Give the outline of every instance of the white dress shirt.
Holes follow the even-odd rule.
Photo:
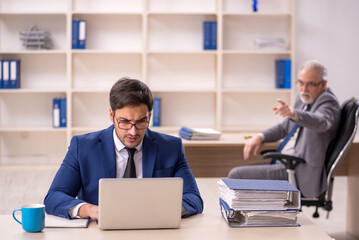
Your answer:
[[[116,160],[116,178],[123,178],[124,173],[126,168],[128,157],[129,156],[124,144],[119,140],[114,129],[113,133],[113,137],[115,146]],[[142,150],[143,140],[142,140],[139,145],[135,147],[136,149],[134,156],[135,167],[136,169],[136,174],[137,178],[142,178],[143,174],[142,173]],[[69,209],[69,213],[72,219],[73,218],[80,218],[78,215],[78,211],[80,207],[87,203],[81,203]]]
[[[114,129],[113,133],[113,137],[115,146],[116,158],[116,178],[123,178],[124,173],[126,168],[128,157],[129,156],[124,144],[119,140]],[[142,178],[142,148],[143,140],[142,140],[139,145],[135,147],[136,149],[134,156],[135,167],[136,169],[136,174],[137,178]]]

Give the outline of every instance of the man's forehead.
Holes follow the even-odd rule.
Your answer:
[[[320,79],[319,72],[318,74],[317,70],[310,68],[305,68],[307,69],[303,69],[300,73],[299,76],[300,80],[310,80],[308,81],[315,80],[313,81]]]
[[[134,121],[141,120],[145,118],[148,118],[149,114],[148,112],[140,113],[139,112],[134,114],[126,112],[122,112],[118,110],[116,110],[115,117],[119,119],[125,120],[129,120]]]
[[[131,119],[124,116],[118,116],[118,118],[122,120],[135,121],[146,119],[149,117],[146,115],[145,116],[136,118],[135,119]]]

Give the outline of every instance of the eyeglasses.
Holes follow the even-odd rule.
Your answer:
[[[147,129],[148,125],[149,125],[149,121],[147,121],[147,119],[137,121],[136,123],[132,123],[129,121],[118,121],[116,118],[117,124],[118,122],[118,127],[123,130],[130,130],[134,125],[137,130],[142,130]]]
[[[305,86],[309,88],[314,88],[318,86],[323,83],[323,81],[317,82],[310,82],[304,83],[303,81],[299,80],[297,80],[296,83],[298,87],[303,87]]]

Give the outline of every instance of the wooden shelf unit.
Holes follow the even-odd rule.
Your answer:
[[[162,97],[162,126],[152,129],[162,132],[177,132],[181,126],[198,127],[209,127],[226,132],[259,131],[278,122],[280,118],[272,114],[271,110],[278,97],[291,103],[294,99],[294,89],[275,89],[275,59],[292,58],[292,70],[294,65],[294,0],[266,0],[259,3],[257,12],[252,12],[251,0],[101,0],[0,0],[0,59],[21,59],[21,88],[13,90],[0,89],[0,164],[34,163],[57,164],[62,161],[72,136],[105,128],[111,124],[108,114],[108,92],[113,83],[124,75],[144,81],[151,89],[156,97]],[[29,29],[32,24],[41,29],[51,32],[53,49],[48,50],[24,50],[19,39],[19,31]],[[86,50],[71,49],[72,19],[87,19],[87,35]],[[52,128],[52,99],[56,97],[67,97],[67,127],[62,129]],[[203,21],[218,21],[217,50],[203,50]],[[286,40],[287,50],[263,50],[255,48],[253,41],[258,37],[281,37]]]

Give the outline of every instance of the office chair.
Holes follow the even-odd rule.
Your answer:
[[[326,153],[325,164],[327,179],[327,190],[316,198],[302,198],[302,206],[312,206],[317,207],[312,217],[317,218],[319,217],[318,208],[321,207],[327,211],[327,218],[329,217],[329,213],[332,209],[332,195],[334,179],[334,173],[350,148],[356,133],[358,127],[358,123],[359,101],[353,98],[343,103],[341,110],[341,118],[337,134],[336,136],[330,144]],[[306,160],[293,156],[267,150],[261,153],[264,158],[273,158],[282,162],[286,167],[288,175],[288,181],[297,187],[295,172],[295,168],[298,164],[306,162],[304,161]]]

